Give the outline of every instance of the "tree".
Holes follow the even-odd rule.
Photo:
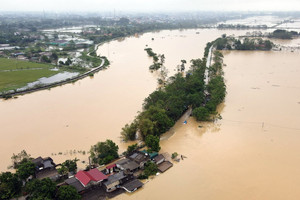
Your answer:
[[[137,122],[135,121],[130,124],[131,125],[126,124],[125,127],[122,128],[122,130],[121,134],[124,140],[126,141],[130,140],[132,141],[136,139],[136,134],[138,126],[137,127]]]
[[[25,161],[27,162],[24,162],[20,164],[19,165],[16,172],[17,172],[17,174],[20,178],[22,180],[26,181],[30,176],[35,174],[35,170],[36,168],[35,164],[30,161]]]
[[[197,107],[197,108],[193,110],[193,115],[196,119],[198,121],[206,121],[210,119],[210,112],[206,109],[208,108],[202,107]]]
[[[13,154],[13,156],[11,158],[12,162],[12,166],[10,168],[12,167],[13,169],[17,169],[18,165],[24,162],[26,162],[32,160],[32,159],[30,154],[26,154],[28,153],[24,150],[21,151],[21,152],[17,154]]]
[[[139,129],[141,133],[144,138],[148,135],[153,135],[154,133],[154,124],[150,119],[146,118],[141,118],[143,119],[139,120]]]
[[[75,173],[77,169],[77,163],[78,159],[75,158],[74,160],[67,160],[61,164],[61,168],[58,169],[59,174],[60,174],[64,175],[68,173],[68,172]]]
[[[147,136],[146,137],[145,142],[147,147],[151,149],[149,150],[152,151],[159,152],[160,148],[159,144],[160,140],[159,136],[149,135]]]
[[[58,189],[57,195],[57,199],[60,200],[77,200],[81,199],[81,197],[78,193],[76,189],[72,186],[66,185],[62,186]]]
[[[29,200],[36,199],[54,199],[56,192],[56,183],[51,180],[52,179],[46,178],[41,180],[35,179],[27,183],[25,187],[25,191],[29,194]]]
[[[58,56],[57,53],[53,52],[51,56],[52,59],[54,60],[58,60]]]
[[[51,63],[51,60],[45,55],[44,54],[41,58],[41,62],[50,63]]]
[[[104,142],[99,142],[95,145],[91,147],[90,151],[92,160],[93,162],[101,165],[104,164],[106,164],[119,157],[118,152],[119,147],[111,140],[107,140]]]
[[[182,73],[185,69],[185,64],[188,62],[185,60],[181,60],[180,70]]]
[[[65,65],[69,65],[68,66],[72,64],[72,61],[69,57],[65,63]]]
[[[149,176],[154,175],[158,172],[158,168],[156,164],[150,161],[148,161],[145,165],[145,167],[143,173],[138,177],[141,179],[147,179]]]
[[[5,199],[10,199],[17,195],[21,192],[22,183],[16,174],[12,174],[11,172],[5,172],[0,174],[0,199],[7,200]]]
[[[138,145],[139,144],[132,144],[134,145],[129,145],[127,148],[126,154],[128,155],[132,154],[136,149],[137,151]]]

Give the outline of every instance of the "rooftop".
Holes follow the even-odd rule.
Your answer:
[[[137,179],[135,179],[131,181],[126,183],[123,185],[122,186],[128,191],[132,192],[141,187],[144,185],[142,182]]]
[[[158,170],[163,173],[164,172],[166,171],[174,165],[169,161],[164,161],[164,162],[158,165]]]
[[[165,157],[161,154],[160,154],[153,159],[156,164],[158,162],[165,159]]]
[[[107,186],[107,185],[111,185],[110,184],[115,182],[121,180],[126,177],[126,176],[122,170],[121,172],[114,174],[108,177],[106,182],[102,183]]]
[[[75,189],[79,192],[83,191],[84,189],[83,185],[81,184],[79,180],[78,181],[75,177],[71,177],[73,178],[70,178],[65,181],[67,184],[72,186],[76,188]]]
[[[140,167],[139,166],[137,163],[126,158],[127,159],[123,159],[116,162],[116,164],[121,166],[121,167],[125,169],[130,169],[128,170],[132,171],[136,169]]]
[[[108,178],[107,177],[106,175],[105,175],[96,168],[95,168],[88,171],[80,171],[74,176],[85,186],[87,185],[92,181],[98,182],[101,181]]]

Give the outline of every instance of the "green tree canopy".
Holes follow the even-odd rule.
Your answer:
[[[136,139],[136,135],[138,127],[137,124],[137,122],[135,121],[130,124],[131,125],[126,124],[125,127],[122,128],[122,133],[121,131],[122,138],[126,141],[130,140],[132,141]]]
[[[206,121],[210,119],[209,116],[210,118],[210,112],[206,109],[208,108],[202,107],[197,107],[197,108],[193,110],[193,115],[196,119],[198,121]]]
[[[35,199],[52,199],[55,197],[56,191],[56,183],[51,180],[52,179],[46,178],[41,180],[35,179],[27,183],[25,187],[25,191],[29,194],[29,200]]]
[[[35,174],[35,170],[36,168],[35,164],[30,161],[25,161],[27,162],[24,162],[20,164],[19,165],[16,172],[17,172],[17,174],[20,178],[20,179],[25,181],[26,179],[30,177],[30,176]]]
[[[21,191],[22,183],[16,174],[12,174],[11,172],[4,172],[0,174],[0,199],[7,200],[5,199],[10,199],[14,197],[20,193]]]
[[[92,146],[90,150],[91,156],[93,162],[101,165],[104,164],[106,164],[119,157],[118,152],[119,147],[111,140],[107,140],[104,142],[99,142],[95,145]]]
[[[58,169],[58,171],[60,174],[64,174],[62,175],[69,173],[67,172],[75,173],[77,169],[77,163],[78,159],[75,158],[74,160],[67,160],[61,164],[61,168]]]
[[[145,141],[146,145],[150,150],[151,151],[159,152],[160,148],[160,144],[159,146],[160,139],[159,136],[149,135],[147,135]]]
[[[78,193],[77,191],[73,186],[65,185],[66,186],[61,186],[58,190],[57,195],[57,199],[60,200],[77,200],[81,199],[81,197]]]

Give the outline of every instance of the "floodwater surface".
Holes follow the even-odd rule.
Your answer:
[[[166,54],[166,65],[169,70],[169,74],[174,74],[175,70],[181,59],[189,60],[195,58],[202,58],[206,43],[219,37],[225,31],[211,30],[165,31],[149,33],[136,37],[132,37],[107,43],[101,46],[97,52],[107,57],[112,62],[109,68],[96,74],[93,78],[86,78],[75,83],[62,86],[21,96],[17,99],[0,100],[0,132],[1,136],[0,157],[2,161],[0,165],[0,170],[4,171],[10,163],[10,158],[13,153],[18,153],[24,149],[34,157],[43,156],[41,157],[52,156],[55,162],[59,163],[67,159],[76,157],[85,162],[80,164],[81,168],[85,167],[89,157],[78,152],[88,151],[90,147],[100,141],[111,139],[119,145],[121,152],[125,150],[128,144],[122,143],[120,136],[121,128],[127,123],[131,122],[140,110],[144,99],[157,88],[157,74],[151,73],[148,69],[152,62],[144,50],[147,45],[159,54]],[[241,35],[244,31],[231,31],[230,34],[237,33]]]
[[[197,123],[193,118],[189,118],[186,125],[183,124],[184,118],[177,123],[170,138],[161,142],[162,152],[177,152],[187,157],[168,171],[151,180],[139,191],[134,194],[121,196],[117,199],[186,199],[227,200],[238,199],[249,200],[265,199],[280,200],[284,199],[295,200],[300,199],[300,120],[299,116],[300,112],[300,76],[299,53],[283,52],[225,52],[224,62],[228,65],[224,69],[227,88],[227,96],[225,102],[218,107],[223,119],[215,123]]]
[[[132,194],[123,194],[115,199],[228,199],[300,199],[300,117],[300,79],[299,52],[225,52],[224,67],[227,90],[226,101],[218,107],[223,119],[215,123],[198,123],[192,118],[188,118],[186,126],[183,117],[161,142],[162,152],[176,152],[187,157],[165,173],[148,181],[143,188]],[[127,144],[121,142],[120,132],[125,123],[130,122],[142,107],[143,99],[157,87],[157,75],[149,72],[148,68],[152,61],[143,49],[148,45],[158,54],[165,54],[167,67],[171,76],[182,59],[202,58],[205,44],[215,39],[224,33],[241,35],[246,31],[222,31],[211,29],[209,30],[165,31],[155,33],[148,33],[136,38],[132,37],[121,41],[115,41],[102,45],[99,49],[99,53],[108,57],[112,64],[108,69],[95,74],[94,78],[87,78],[71,84],[22,96],[18,98],[0,102],[1,145],[0,150],[0,169],[4,171],[9,164],[12,153],[17,153],[25,149],[34,156],[52,156],[57,164],[67,158],[76,157],[87,161],[87,155],[75,153],[79,150],[89,150],[90,146],[106,139],[112,139],[119,145],[121,151],[125,149]]]

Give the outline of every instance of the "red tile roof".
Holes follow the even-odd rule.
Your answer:
[[[110,169],[117,166],[115,165],[117,164],[110,164],[112,165],[108,165],[106,168],[106,169]]]
[[[75,176],[85,187],[90,181],[94,181],[96,182],[101,181],[108,178],[107,177],[106,175],[105,175],[96,168],[94,169],[90,169],[92,170],[85,172],[87,171],[79,171]]]

